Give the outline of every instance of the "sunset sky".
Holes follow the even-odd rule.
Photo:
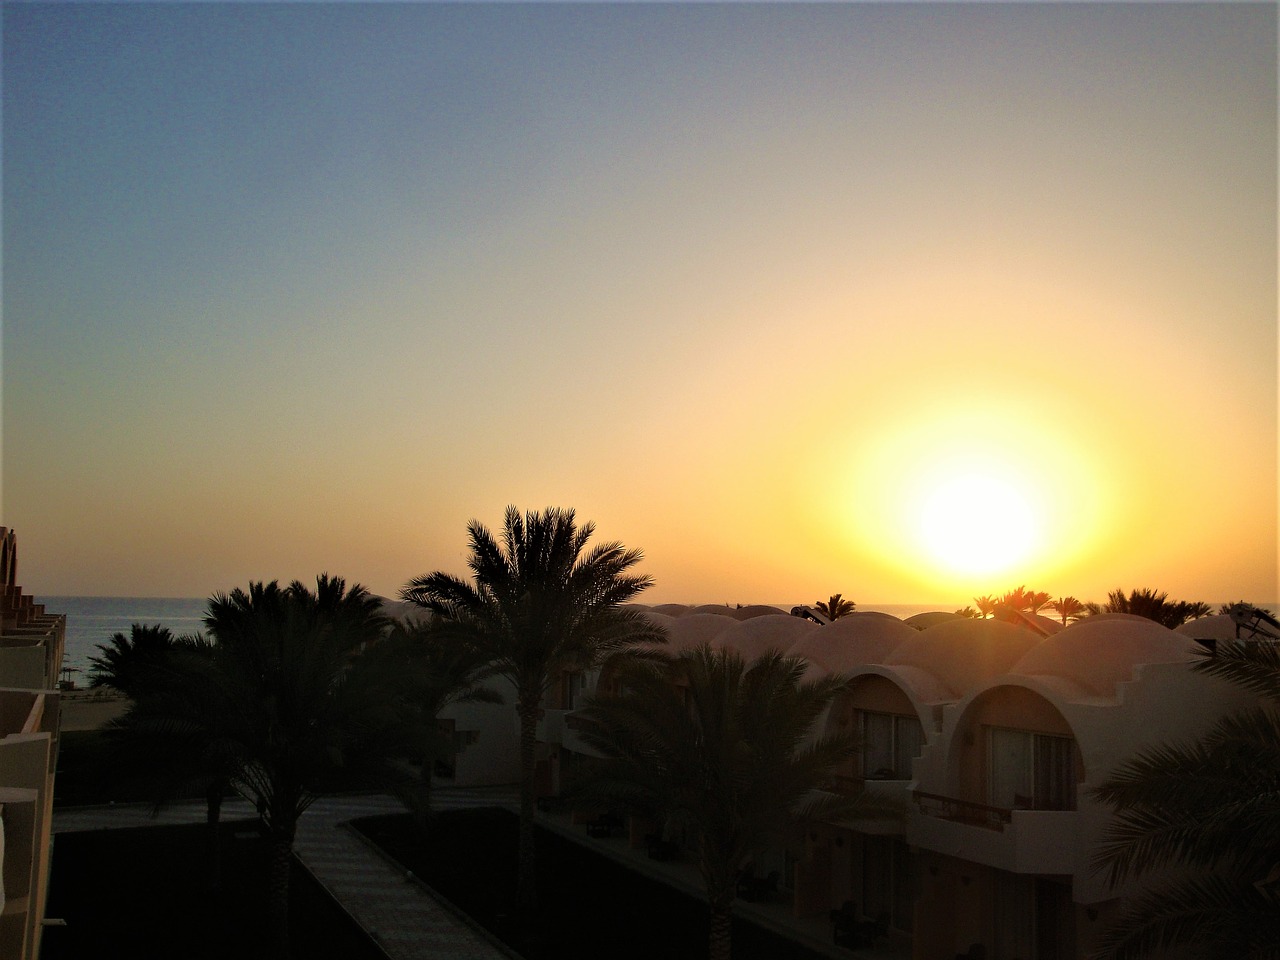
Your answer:
[[[645,550],[651,602],[802,602],[840,592],[862,603],[962,603],[1019,585],[1099,601],[1113,588],[1159,588],[1182,600],[1277,599],[1276,7],[1271,4],[690,4],[7,4],[3,5],[3,516],[20,540],[19,581],[34,594],[202,596],[253,581],[337,573],[386,595],[431,569],[465,574],[467,520],[499,525],[504,507],[572,506],[606,538]]]

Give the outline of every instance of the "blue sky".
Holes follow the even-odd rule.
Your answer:
[[[462,572],[466,520],[499,521],[503,507],[575,506],[602,534],[646,549],[656,600],[810,600],[834,591],[881,603],[957,599],[1026,583],[1091,600],[1118,586],[1157,586],[1199,600],[1276,597],[1276,30],[1272,5],[9,4],[4,15],[4,521],[19,532],[29,589],[50,593],[201,595],[252,580],[340,573],[386,593],[436,567]],[[1022,490],[1035,524],[1033,550],[1002,569],[967,570],[913,526],[932,485],[974,469]],[[999,541],[1000,515],[965,535]]]

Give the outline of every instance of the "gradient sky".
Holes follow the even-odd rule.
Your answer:
[[[19,536],[22,583],[35,594],[202,595],[255,581],[338,573],[387,595],[434,568],[465,573],[467,519],[499,524],[504,507],[572,506],[606,538],[644,549],[652,602],[810,601],[838,590],[863,603],[955,602],[1021,585],[1100,601],[1111,588],[1158,587],[1183,600],[1277,599],[1276,6],[1269,4],[868,5],[7,4],[3,5],[3,519]],[[963,517],[960,536],[980,544],[1017,518],[1025,540],[1015,564],[977,569],[940,557],[920,524],[940,511]],[[954,498],[976,476],[997,500]]]

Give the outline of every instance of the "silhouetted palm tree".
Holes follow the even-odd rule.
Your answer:
[[[288,882],[293,843],[299,818],[335,775],[360,771],[371,776],[391,754],[403,749],[405,705],[394,693],[395,685],[376,659],[357,656],[363,646],[377,639],[387,625],[378,600],[357,584],[348,589],[343,579],[321,575],[314,593],[297,581],[284,590],[275,583],[258,583],[210,598],[204,622],[214,642],[204,668],[193,668],[181,692],[190,704],[185,712],[173,711],[195,725],[235,761],[234,788],[255,804],[272,844],[269,886],[269,909],[278,955],[288,956]]]
[[[607,758],[583,788],[583,793],[651,818],[694,839],[710,912],[709,956],[714,960],[728,960],[731,952],[731,912],[738,879],[747,864],[776,844],[783,843],[798,820],[826,820],[848,815],[862,805],[857,799],[820,791],[836,767],[854,755],[858,746],[849,734],[813,737],[814,726],[844,684],[840,676],[805,682],[806,662],[770,651],[747,666],[736,652],[702,646],[663,664],[634,664],[617,693],[597,695],[583,710],[582,738]]]
[[[1212,610],[1207,604],[1182,601],[1170,601],[1166,592],[1159,592],[1148,588],[1133,590],[1126,596],[1122,590],[1114,590],[1109,594],[1107,603],[1101,607],[1101,612],[1124,613],[1145,617],[1172,629],[1177,627],[1196,616],[1201,616]]]
[[[1070,618],[1077,618],[1086,611],[1085,604],[1071,596],[1059,598],[1047,605],[1059,614],[1063,625],[1066,626]]]
[[[992,616],[999,602],[996,598],[988,595],[980,597],[974,598],[974,605],[982,618],[988,618]]]
[[[1225,960],[1274,960],[1280,950],[1280,736],[1280,652],[1273,642],[1219,642],[1216,654],[1195,663],[1194,670],[1236,683],[1269,703],[1223,719],[1198,741],[1151,749],[1119,767],[1094,793],[1118,811],[1094,860],[1115,885],[1132,878],[1151,877],[1155,884],[1128,901],[1100,940],[1094,954],[1100,960],[1132,960],[1180,946],[1194,948],[1194,955]]]
[[[997,602],[997,605],[1006,606],[1016,611],[1029,613],[1034,615],[1052,599],[1049,593],[1041,591],[1027,591],[1025,586],[1020,586],[1004,594]]]
[[[419,746],[411,755],[419,769],[411,788],[406,791],[409,804],[420,826],[425,828],[431,813],[432,781],[436,762],[448,758],[456,748],[440,726],[439,715],[448,706],[459,703],[502,703],[501,695],[483,685],[490,672],[487,654],[463,636],[451,635],[431,619],[396,621],[385,638],[364,655],[383,662],[385,673],[397,679],[399,693],[415,712],[413,720],[418,726],[417,732],[407,736]]]
[[[836,593],[831,596],[827,602],[819,601],[815,602],[815,608],[829,620],[834,621],[855,611],[857,603],[842,598],[842,594]]]
[[[637,611],[621,607],[653,583],[650,577],[628,573],[642,558],[642,552],[611,541],[586,550],[595,525],[576,525],[574,510],[552,508],[523,515],[514,507],[507,507],[500,544],[478,520],[468,523],[470,582],[439,571],[412,580],[402,591],[402,598],[425,608],[443,621],[441,628],[479,647],[495,673],[508,679],[514,686],[520,733],[521,801],[519,839],[518,898],[523,924],[532,921],[536,902],[533,822],[535,801],[536,729],[541,700],[549,687],[565,670],[586,670],[640,642],[665,639],[663,633]]]
[[[140,685],[145,686],[146,673],[163,660],[175,646],[176,639],[169,629],[159,625],[146,625],[134,623],[128,636],[120,632],[113,634],[108,643],[95,645],[100,655],[90,658],[90,686],[95,687],[108,686],[128,696],[135,696]]]
[[[130,697],[129,709],[104,728],[103,779],[123,781],[143,790],[151,799],[157,812],[171,801],[200,792],[206,799],[208,887],[217,890],[221,881],[220,845],[218,839],[221,806],[239,762],[224,751],[220,742],[208,736],[204,718],[191,715],[194,705],[186,690],[191,677],[205,668],[213,650],[201,635],[175,637],[165,627],[148,627],[134,624],[130,638],[115,633],[109,646],[98,645],[103,656],[93,659],[92,686],[111,686]]]

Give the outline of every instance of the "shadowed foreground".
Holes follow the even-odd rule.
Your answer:
[[[269,942],[265,901],[268,846],[255,821],[224,823],[220,829],[224,884],[217,894],[207,892],[205,826],[155,826],[58,834],[55,844],[48,916],[66,920],[67,926],[46,928],[40,960],[71,960],[90,956],[104,960],[220,960],[232,957],[248,960],[275,960]],[[385,956],[310,876],[295,864],[291,895],[294,956],[301,958],[341,957],[345,960],[385,960]]]
[[[430,843],[419,842],[408,815],[375,817],[354,821],[353,826],[460,909],[529,960],[596,960],[606,956],[616,960],[706,960],[708,927],[706,904],[633,872],[584,847],[539,828],[537,832],[539,926],[537,943],[520,942],[515,919],[518,820],[506,809],[488,808],[445,812],[436,818]],[[818,955],[784,938],[740,920],[733,925],[734,960],[821,960]]]

